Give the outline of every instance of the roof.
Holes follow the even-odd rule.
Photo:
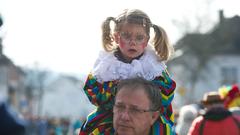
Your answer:
[[[239,38],[240,32],[240,17],[236,15],[237,16],[235,16],[231,18],[225,18],[218,23],[213,29],[208,32],[204,34],[198,33],[191,33],[187,34],[177,42],[175,46],[176,50],[181,49],[185,52],[199,53],[204,55],[205,54],[236,54],[240,55],[240,36]],[[215,48],[213,49],[210,48]]]

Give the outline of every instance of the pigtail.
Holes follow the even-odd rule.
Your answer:
[[[169,59],[169,58],[173,52],[173,48],[174,47],[170,46],[169,42],[168,37],[164,29],[159,26],[158,26],[154,24],[152,26],[155,32],[155,36],[153,40],[153,44],[156,52],[157,52],[157,55],[161,58],[159,59],[165,61]]]
[[[111,33],[111,32],[110,22],[112,21],[116,22],[116,19],[113,17],[109,17],[103,22],[102,27],[102,43],[104,50],[108,52],[113,50],[114,47],[113,42],[113,37]]]

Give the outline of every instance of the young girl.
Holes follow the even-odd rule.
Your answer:
[[[152,81],[158,86],[162,92],[162,96],[164,108],[161,107],[159,119],[154,124],[150,133],[156,135],[163,134],[174,134],[172,128],[174,121],[172,110],[171,102],[173,98],[176,85],[174,81],[169,76],[164,61],[167,61],[173,49],[169,44],[167,36],[164,30],[160,27],[152,23],[148,15],[140,10],[135,9],[133,10],[126,10],[116,18],[112,17],[108,17],[103,23],[102,28],[102,35],[103,47],[105,51],[101,52],[96,62],[92,71],[89,75],[85,83],[84,90],[90,101],[98,108],[88,116],[86,121],[81,128],[80,135],[97,135],[102,134],[106,135],[110,134],[114,134],[114,130],[112,124],[113,115],[112,111],[114,103],[115,91],[114,89],[119,80],[139,76]],[[150,31],[151,28],[155,31],[152,46],[149,42],[150,36]],[[110,22],[115,23],[113,32],[110,24]]]

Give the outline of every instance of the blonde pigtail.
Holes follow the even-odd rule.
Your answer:
[[[113,21],[116,23],[116,19],[113,17],[109,17],[103,22],[102,27],[102,43],[104,50],[108,52],[113,50],[114,47],[113,42],[113,37],[111,33],[111,31],[110,22]]]
[[[169,42],[168,37],[164,29],[159,26],[158,26],[154,24],[152,26],[154,30],[155,34],[153,41],[153,43],[155,50],[157,54],[160,58],[160,60],[165,61],[167,61],[171,55],[172,51],[173,53],[173,48],[174,47],[170,46]]]

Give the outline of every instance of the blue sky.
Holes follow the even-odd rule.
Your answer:
[[[15,62],[14,63],[21,66],[34,67],[37,65],[42,68],[59,72],[79,74],[87,74],[91,69],[101,47],[101,38],[100,27],[103,20],[109,16],[117,16],[124,8],[137,8],[146,12],[155,24],[161,25],[167,32],[172,43],[176,42],[182,35],[181,30],[184,29],[177,26],[172,22],[186,22],[185,24],[189,23],[190,28],[194,28],[198,21],[195,17],[206,18],[204,23],[212,25],[217,22],[219,9],[224,9],[224,13],[226,17],[231,17],[235,15],[240,15],[239,0],[180,0],[182,1],[174,0],[100,0],[88,0],[88,1],[72,0],[0,0],[0,12],[4,20],[4,26],[1,30],[0,34],[3,38],[4,53]],[[206,5],[206,1],[211,2]]]

